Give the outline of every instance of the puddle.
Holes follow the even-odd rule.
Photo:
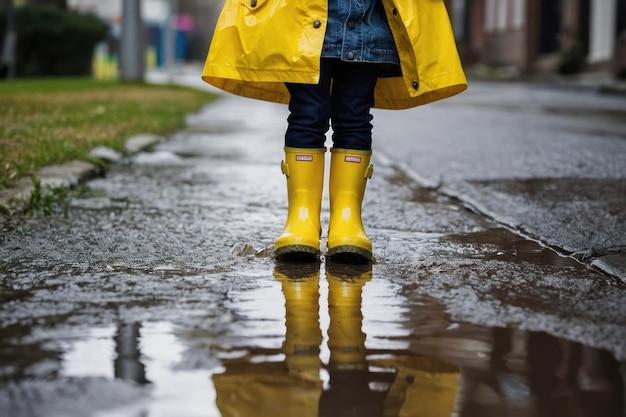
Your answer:
[[[478,257],[487,260],[497,260],[507,262],[526,262],[538,265],[550,265],[581,270],[587,269],[586,267],[572,258],[562,256],[557,252],[534,241],[523,238],[504,228],[494,228],[477,232],[454,235],[449,235],[442,239],[442,242],[450,242],[463,244],[470,248],[473,248]],[[469,249],[467,253],[473,253]]]
[[[215,403],[215,390],[211,382],[211,370],[197,370],[179,369],[179,364],[183,359],[185,348],[184,342],[177,336],[175,326],[166,322],[137,323],[113,327],[90,329],[84,338],[71,344],[63,357],[61,377],[79,377],[115,379],[149,387],[149,398],[136,404],[112,410],[95,412],[94,417],[183,416],[219,416]]]
[[[62,384],[66,378],[100,379],[124,382],[134,387],[144,387],[148,394],[126,406],[97,408],[90,414],[96,417],[261,416],[410,416],[415,417],[558,416],[623,417],[625,368],[610,353],[543,333],[507,328],[493,328],[452,321],[439,301],[413,292],[405,297],[402,286],[372,275],[372,267],[337,264],[276,264],[272,278],[254,275],[255,282],[231,292],[228,301],[234,320],[225,334],[214,335],[203,355],[216,366],[197,366],[187,358],[196,330],[180,328],[169,322],[145,322],[93,328],[64,342],[60,371],[55,380]],[[105,386],[100,395],[108,396]]]

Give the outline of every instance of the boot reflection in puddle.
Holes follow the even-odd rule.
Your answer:
[[[327,368],[329,375],[329,386],[323,392],[320,403],[320,416],[357,416],[361,417],[374,416],[383,416],[385,391],[370,390],[370,383],[374,381],[374,376],[369,370],[365,345],[366,336],[362,329],[363,318],[361,308],[363,286],[372,278],[372,264],[345,264],[333,262],[326,264],[326,270],[328,285],[328,305],[330,320],[328,331],[328,346],[331,354]],[[389,371],[387,377],[393,380],[393,373]]]
[[[216,402],[222,417],[252,416],[257,417],[318,417],[320,397],[323,389],[320,377],[321,361],[319,356],[322,337],[319,321],[319,263],[278,263],[274,271],[274,278],[280,282],[285,299],[286,315],[286,329],[285,340],[280,352],[284,354],[284,362],[251,362],[249,357],[225,362],[225,373],[212,376],[217,394]]]
[[[274,277],[280,283],[285,300],[286,335],[280,352],[285,360],[277,361],[253,362],[250,357],[224,361],[225,372],[213,376],[217,397],[216,401],[222,417],[249,416],[261,417],[376,416],[448,417],[452,415],[457,389],[459,371],[457,367],[437,360],[412,354],[406,351],[383,350],[367,351],[365,346],[366,336],[362,329],[362,291],[365,284],[372,279],[372,264],[326,263],[326,275],[328,286],[328,308],[330,319],[328,334],[329,362],[325,366],[320,359],[320,346],[323,340],[320,325],[320,263],[276,263]],[[327,370],[329,378],[328,385],[324,387],[320,375],[323,367]]]
[[[320,274],[319,263],[285,263],[276,265],[274,276],[282,285],[282,291],[285,298],[286,322],[286,334],[283,349],[289,374],[311,381],[319,381],[321,362],[319,356],[322,339],[319,318],[319,280]]]
[[[331,262],[326,265],[329,290],[328,298],[330,325],[328,330],[330,355],[328,370],[330,377],[330,388],[323,392],[320,405],[321,416],[361,417],[376,416],[449,417],[453,414],[455,400],[457,395],[459,370],[457,366],[435,359],[392,350],[373,352],[365,350],[366,335],[362,330],[362,288],[372,277],[372,264],[351,265]]]

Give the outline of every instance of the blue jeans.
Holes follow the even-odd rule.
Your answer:
[[[377,64],[344,62],[339,59],[322,58],[320,80],[318,85],[286,83],[290,95],[288,125],[285,137],[285,146],[296,148],[319,148],[324,147],[327,132],[331,125],[333,130],[332,140],[334,148],[370,150],[372,145],[372,116],[370,111],[374,103],[374,89],[378,78],[379,68]]]

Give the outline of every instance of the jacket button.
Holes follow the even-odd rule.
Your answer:
[[[253,7],[253,8],[257,6],[257,0],[251,0],[251,7]]]
[[[354,21],[350,21],[348,24],[348,28],[350,29],[354,29],[356,25]]]
[[[413,81],[412,85],[413,89],[417,90],[418,88],[418,83],[417,81]]]
[[[321,21],[319,20],[315,20],[313,24],[314,28],[320,28],[321,26]]]
[[[397,15],[398,13],[397,8],[393,8],[392,13],[394,14],[392,15]]]
[[[353,60],[354,58],[354,53],[351,51],[349,51],[347,55],[347,57],[349,60]]]

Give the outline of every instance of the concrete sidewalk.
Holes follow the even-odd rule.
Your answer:
[[[626,279],[626,95],[603,94],[597,89],[537,83],[497,83],[472,81],[468,91],[451,99],[403,112],[374,111],[375,147],[422,185],[459,199],[472,209],[493,219],[507,228],[614,276]]]
[[[113,164],[105,176],[88,182],[88,192],[73,199],[67,216],[39,216],[23,219],[20,230],[9,230],[0,246],[0,257],[7,287],[15,300],[4,305],[4,328],[16,323],[36,323],[34,333],[46,339],[48,326],[68,321],[77,325],[156,320],[175,323],[189,329],[208,329],[219,335],[231,329],[247,341],[253,328],[265,342],[275,329],[268,329],[262,315],[248,310],[236,300],[256,300],[261,313],[281,295],[273,273],[279,264],[273,254],[273,242],[282,229],[287,211],[285,179],[279,170],[287,112],[286,106],[227,96],[188,116],[186,127],[158,145],[119,164]],[[377,324],[383,315],[395,324],[379,324],[382,345],[394,340],[400,329],[407,330],[403,317],[413,314],[429,334],[456,329],[460,322],[490,327],[471,340],[472,358],[490,358],[483,343],[491,328],[507,328],[545,333],[610,352],[619,360],[626,358],[624,285],[574,260],[515,233],[483,215],[467,210],[467,204],[444,195],[453,185],[476,184],[465,173],[460,156],[496,175],[489,163],[498,160],[472,155],[476,142],[463,149],[447,149],[441,133],[417,140],[407,134],[415,128],[401,112],[389,112],[403,119],[388,129],[376,112],[375,174],[368,183],[363,212],[364,226],[373,243],[376,261],[372,266],[371,292],[393,302],[393,309],[371,297],[363,303]],[[421,133],[451,127],[454,119],[467,111],[466,106],[446,106],[421,109],[415,118]],[[449,320],[432,330],[433,317],[420,300],[436,300]],[[446,189],[428,190],[417,185],[420,174],[434,179],[444,169]],[[322,205],[322,251],[325,247],[329,217],[327,186]],[[201,337],[192,358],[206,359],[208,345]],[[489,187],[481,194],[488,202],[495,201]],[[321,275],[328,264],[323,257],[317,265]],[[241,317],[251,317],[252,325],[242,325]],[[455,337],[451,350],[457,349],[460,339]],[[434,145],[428,153],[419,148]],[[438,121],[445,114],[448,124]],[[225,346],[233,347],[226,336]]]
[[[420,185],[459,199],[468,206],[517,233],[534,240],[626,282],[626,113],[626,84],[601,74],[571,78],[538,79],[532,82],[508,82],[470,81],[470,89],[455,98],[420,108],[400,112],[374,111],[375,159],[400,168]],[[170,82],[220,93],[200,79],[201,68],[196,65],[148,74],[147,81],[157,83]],[[552,135],[549,144],[542,140],[542,135]],[[558,120],[546,120],[546,114],[555,116]],[[534,125],[533,132],[523,130]],[[396,149],[403,149],[398,156]]]
[[[534,240],[626,282],[626,126],[626,95],[602,95],[599,85],[546,84],[470,82],[470,90],[457,97],[428,106],[401,112],[374,111],[375,160],[400,169],[422,186],[459,199],[473,210],[479,212],[518,234]],[[146,79],[150,83],[173,83],[218,92],[200,79],[200,67],[192,66],[148,73]],[[92,177],[97,167],[76,161],[65,166],[42,169],[44,182],[52,184],[72,184]],[[17,191],[23,196],[29,191],[30,180],[23,180]],[[146,143],[144,147],[159,142],[159,137]],[[1,200],[17,196],[4,194]]]

